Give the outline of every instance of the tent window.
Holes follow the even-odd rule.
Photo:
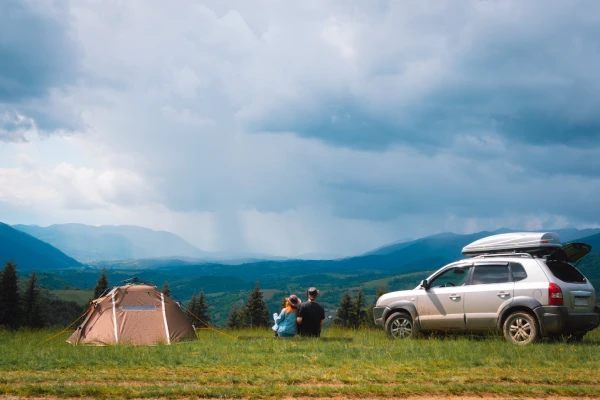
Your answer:
[[[121,307],[122,311],[156,311],[156,306],[152,305],[127,305]]]

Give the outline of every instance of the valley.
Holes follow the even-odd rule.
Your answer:
[[[307,287],[316,286],[321,290],[320,303],[331,312],[335,311],[343,294],[347,291],[353,296],[359,290],[363,290],[367,307],[373,303],[377,290],[390,291],[412,288],[431,273],[447,263],[462,258],[461,249],[467,244],[482,237],[510,231],[505,229],[492,232],[486,231],[465,235],[451,233],[439,234],[407,242],[391,244],[357,256],[333,260],[264,259],[260,260],[226,260],[198,259],[177,255],[182,248],[190,250],[186,242],[172,234],[133,227],[125,227],[121,233],[117,227],[96,231],[90,227],[72,224],[47,230],[21,226],[12,227],[2,224],[0,231],[4,238],[0,248],[0,258],[17,260],[19,272],[23,282],[33,270],[37,272],[40,287],[49,290],[63,300],[73,301],[85,307],[91,297],[90,291],[95,285],[102,269],[106,268],[110,286],[117,285],[132,278],[161,287],[168,282],[174,299],[186,304],[195,292],[205,291],[214,323],[223,327],[234,304],[242,305],[253,288],[258,283],[271,312],[279,311],[281,301],[292,292],[302,297]],[[120,260],[115,259],[80,262],[42,240],[50,235],[54,243],[67,250],[76,244],[78,255],[106,251],[106,241],[85,240],[69,245],[73,232],[108,232],[112,235],[127,235],[143,233],[143,246],[130,241],[134,248],[162,248],[162,256]],[[596,287],[600,286],[600,229],[582,230],[566,229],[557,231],[564,242],[581,240],[593,246],[593,253],[584,258],[578,267]],[[177,245],[170,250],[162,244],[165,237]],[[208,254],[198,250],[198,254]]]

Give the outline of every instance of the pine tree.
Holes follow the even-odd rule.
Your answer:
[[[17,265],[12,261],[8,261],[0,275],[0,327],[3,326],[14,329],[18,328],[21,322],[21,307],[18,286],[18,278],[16,270]]]
[[[353,319],[354,310],[354,306],[352,300],[348,291],[346,291],[342,297],[340,301],[336,316],[334,323],[339,326],[346,327],[350,326],[351,322]]]
[[[367,326],[374,327],[375,327],[375,324],[373,310],[375,306],[377,301],[383,294],[387,293],[387,289],[384,287],[378,287],[376,290],[376,294],[373,299],[373,303],[367,308],[366,313],[366,320]]]
[[[197,303],[196,308],[197,312],[195,314],[199,319],[207,324],[209,324],[211,320],[211,317],[209,313],[209,307],[206,301],[206,297],[204,291],[202,290],[199,295],[197,299]]]
[[[165,282],[161,290],[161,291],[165,297],[171,297],[171,292],[170,287],[168,281],[165,281]]]
[[[40,295],[40,291],[37,285],[37,277],[36,272],[32,272],[30,279],[27,283],[23,299],[23,318],[24,326],[32,328],[42,328],[44,325],[44,319],[41,310]]]
[[[351,326],[357,328],[366,323],[366,314],[363,290],[362,291],[362,287],[357,293],[353,306],[353,319],[351,322]]]
[[[95,288],[94,289],[94,299],[97,299],[103,295],[109,287],[108,280],[106,272],[106,268],[103,268],[100,278],[97,280],[97,284]]]
[[[209,324],[211,320],[211,317],[209,313],[209,307],[206,301],[206,297],[203,289],[198,296],[194,293],[187,307],[194,316],[189,316],[190,321],[195,325],[202,326],[206,326],[202,322]]]
[[[251,328],[270,327],[270,322],[268,307],[263,297],[263,294],[260,290],[258,280],[254,289],[248,297],[244,312],[246,320],[246,324]]]
[[[187,314],[188,319],[193,325],[197,325],[199,323],[198,322],[194,315],[198,315],[196,313],[197,296],[195,292],[192,297],[188,303],[187,308],[189,311]]]
[[[237,303],[232,306],[227,323],[227,327],[231,329],[237,329],[242,328],[246,326],[244,312],[244,310],[239,308]]]

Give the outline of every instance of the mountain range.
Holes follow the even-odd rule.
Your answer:
[[[0,260],[3,266],[6,261],[12,260],[16,262],[20,269],[31,270],[55,270],[67,268],[82,267],[81,263],[70,257],[53,246],[28,234],[15,229],[8,225],[0,222]]]
[[[0,231],[3,239],[0,245],[0,257],[17,259],[23,268],[36,267],[40,270],[83,266],[81,262],[93,266],[108,266],[113,269],[143,270],[150,269],[171,269],[181,271],[182,275],[228,275],[252,279],[265,277],[276,278],[289,275],[289,270],[311,273],[320,272],[406,272],[422,269],[419,265],[425,263],[429,267],[432,259],[438,262],[450,262],[462,258],[461,250],[464,246],[483,237],[513,231],[506,229],[469,234],[441,233],[415,240],[387,245],[357,256],[333,260],[308,260],[268,258],[262,259],[244,259],[225,261],[212,260],[209,253],[203,252],[173,233],[132,226],[94,226],[79,224],[52,225],[48,227],[25,225],[8,226],[2,223]],[[555,229],[564,243],[582,238],[593,247],[593,252],[600,250],[600,229]]]
[[[177,253],[198,254],[193,246],[173,234],[134,227],[93,227],[75,224],[53,226],[46,228],[17,225],[13,227],[0,223],[0,261],[15,259],[22,277],[32,270],[37,270],[40,284],[47,289],[79,288],[88,290],[94,286],[99,275],[99,269],[106,266],[111,286],[134,277],[159,286],[168,281],[175,297],[186,302],[194,292],[205,291],[215,312],[215,320],[222,324],[226,319],[231,305],[242,301],[258,280],[270,307],[276,310],[282,297],[290,293],[301,294],[306,287],[317,286],[323,291],[319,301],[329,309],[334,309],[344,291],[355,291],[362,287],[367,295],[374,294],[378,287],[396,290],[413,287],[431,272],[450,262],[463,258],[461,251],[464,246],[480,238],[510,231],[506,229],[479,232],[465,235],[450,233],[437,234],[414,240],[386,245],[358,256],[332,260],[268,259],[242,259],[226,262],[178,256]],[[600,284],[600,229],[582,230],[566,229],[556,231],[564,242],[580,240],[593,246],[593,253],[578,266],[595,285]],[[42,237],[61,245],[61,249],[73,249],[80,259],[96,260],[83,264],[44,241]],[[135,258],[136,255],[158,255],[158,257]],[[109,255],[114,259],[100,260],[102,255]]]
[[[145,258],[175,257],[192,258],[196,259],[204,257],[207,253],[202,251],[175,234],[164,231],[157,231],[136,226],[95,226],[80,224],[60,224],[46,227],[31,225],[13,225],[13,228],[26,233],[52,245],[81,262],[88,262],[102,260],[123,260]]]
[[[72,257],[83,263],[91,263],[108,261],[123,260],[173,258],[190,261],[210,260],[230,264],[240,264],[260,260],[282,260],[287,258],[257,253],[245,253],[207,252],[197,248],[179,236],[168,231],[158,231],[143,227],[126,225],[114,226],[106,225],[98,226],[70,223],[72,224],[59,224],[42,227],[35,225],[15,225],[11,227],[26,233],[52,245]]]

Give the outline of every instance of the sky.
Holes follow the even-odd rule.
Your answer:
[[[299,1],[91,0],[63,1],[3,0],[0,15],[0,221],[10,224],[58,224],[135,225],[176,233],[202,250],[292,256],[304,255],[339,256],[357,254],[385,244],[442,232],[468,233],[503,228],[521,229],[600,228],[600,1],[463,1],[309,0]]]

